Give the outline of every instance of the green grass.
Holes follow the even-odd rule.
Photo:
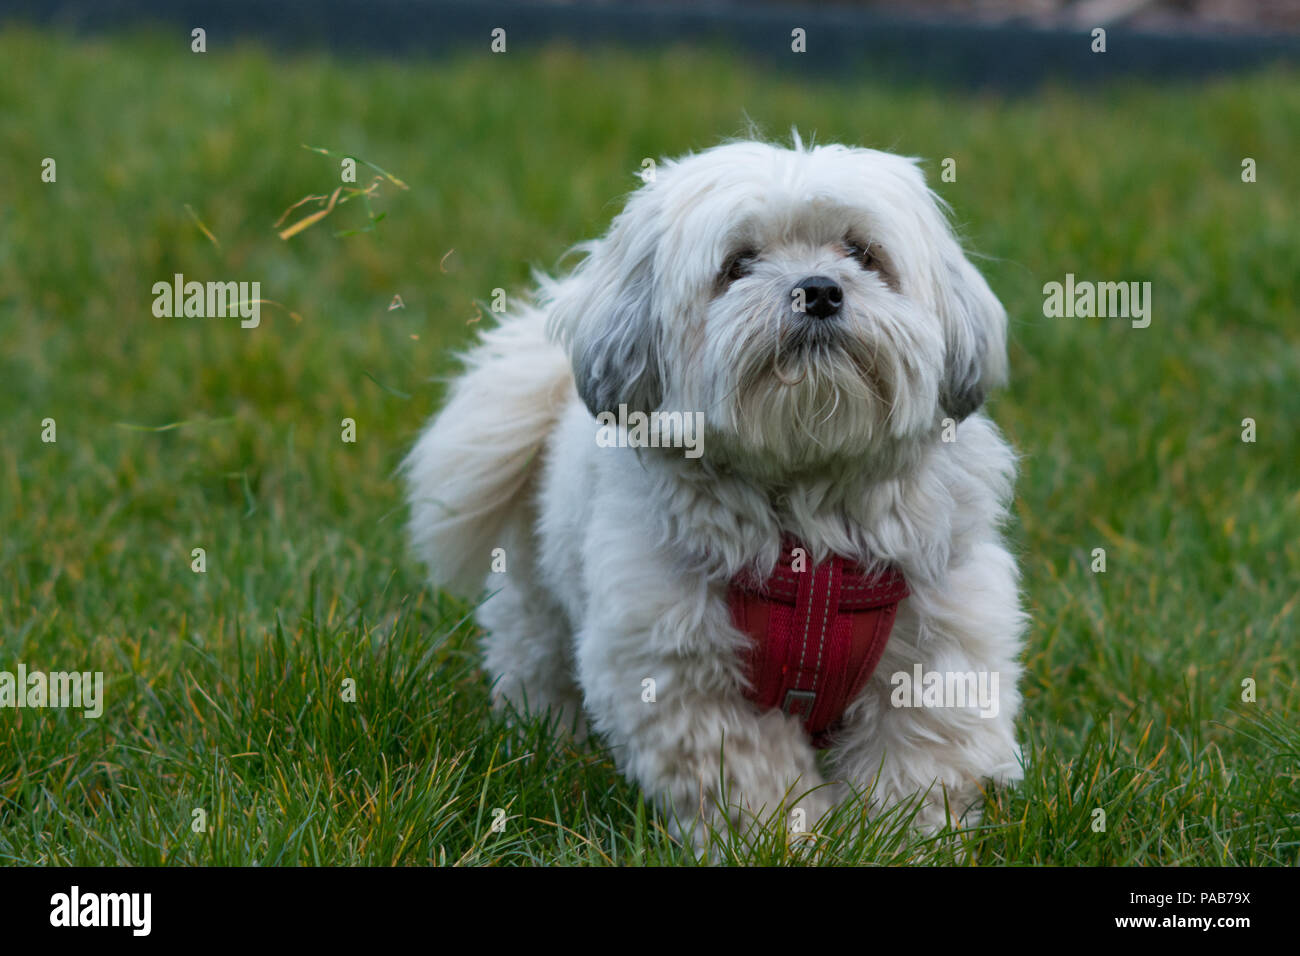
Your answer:
[[[106,864],[660,863],[689,861],[598,746],[553,745],[545,727],[530,726],[521,745],[489,711],[467,607],[428,591],[402,540],[403,509],[393,469],[440,398],[440,384],[493,289],[521,290],[531,265],[552,266],[569,243],[601,233],[645,156],[672,155],[743,131],[747,116],[779,138],[789,130],[921,155],[1012,318],[1012,385],[990,408],[1024,456],[1013,529],[1031,615],[1021,735],[1030,769],[1020,789],[991,793],[982,828],[962,836],[970,860],[985,864],[1297,864],[1300,803],[1296,614],[1300,561],[1300,352],[1296,348],[1300,81],[1277,72],[1184,88],[1120,87],[1099,94],[1049,90],[1012,101],[941,91],[802,81],[699,52],[613,58],[566,51],[402,64],[274,55],[251,48],[191,55],[186,37],[76,42],[10,29],[0,42],[0,668],[104,670],[108,706],[98,722],[60,711],[0,710],[0,862]],[[338,185],[338,163],[301,143],[366,158],[401,177],[410,191],[381,185],[372,207],[386,216],[371,233],[362,202],[349,203],[286,243],[272,226],[290,204]],[[1042,284],[1065,276],[1152,281],[1155,317],[1145,331],[1120,320],[1042,318]],[[179,272],[192,279],[259,280],[268,305],[255,331],[231,319],[155,319],[150,286]],[[863,827],[848,812],[841,835],[822,841],[822,860],[855,862],[953,862],[958,847],[909,835],[902,815]],[[778,832],[736,857],[754,863],[791,859]],[[941,158],[957,159],[957,182],[938,182]],[[1258,183],[1240,182],[1242,157],[1258,160]],[[1107,573],[1090,573],[1092,548],[1107,548]],[[57,183],[39,181],[45,156],[57,159]],[[1257,420],[1258,442],[1240,441],[1242,418]],[[340,441],[342,418],[356,419],[357,443]],[[41,442],[42,419],[57,420],[57,443]],[[207,550],[206,574],[190,570],[196,547]],[[1243,679],[1256,680],[1258,701],[1242,702]],[[340,699],[346,678],[356,680],[356,703]],[[206,811],[206,832],[191,830],[194,809]]]

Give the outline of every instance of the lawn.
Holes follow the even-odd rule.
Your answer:
[[[1300,287],[1300,77],[1280,71],[1180,87],[1121,85],[1090,93],[1053,88],[1010,99],[785,76],[712,53],[483,55],[436,63],[353,61],[243,47],[191,54],[188,38],[148,34],[81,42],[11,28],[0,40],[0,669],[104,671],[106,708],[98,721],[63,710],[0,709],[0,864],[616,864],[690,862],[598,745],[554,744],[540,725],[520,744],[490,712],[468,606],[430,591],[403,543],[404,506],[394,473],[497,289],[521,292],[533,266],[553,268],[568,244],[602,232],[645,158],[672,155],[742,133],[750,119],[777,139],[789,131],[919,155],[1011,317],[1011,384],[989,407],[1023,456],[1012,527],[1031,616],[1021,734],[1029,769],[1019,790],[990,792],[983,825],[954,841],[921,841],[896,819],[846,825],[819,844],[823,862],[903,863],[966,860],[982,864],[1293,864],[1300,858],[1300,699],[1296,611],[1300,564],[1300,350],[1295,329]],[[261,282],[262,320],[154,317],[152,285],[179,272],[188,279]],[[1078,279],[1151,281],[1153,321],[1043,317],[1043,283]],[[290,205],[339,187],[340,156],[358,156],[396,176],[285,240],[275,226]],[[790,859],[778,832],[735,855],[741,863]],[[956,159],[956,182],[939,181],[943,158]],[[1257,182],[1241,181],[1244,157],[1256,160]],[[43,158],[56,160],[56,182],[42,182]],[[319,207],[293,210],[280,229]],[[360,164],[359,188],[378,174]]]

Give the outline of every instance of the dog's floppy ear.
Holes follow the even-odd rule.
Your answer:
[[[892,157],[900,165],[917,201],[911,215],[919,214],[924,232],[930,237],[928,262],[919,277],[925,286],[917,295],[934,308],[943,330],[945,346],[944,367],[939,390],[939,404],[946,415],[959,422],[981,407],[989,391],[1005,383],[1007,370],[1006,343],[1007,313],[984,279],[966,257],[948,222],[948,206],[942,197],[926,186],[924,175],[916,159]]]
[[[958,244],[951,236],[946,236],[936,277],[937,306],[944,329],[946,352],[944,372],[940,387],[940,404],[944,411],[959,422],[978,409],[990,390],[1005,383],[1007,370],[1006,347],[1007,313],[982,276],[967,259]]]
[[[552,296],[548,326],[552,335],[568,349],[578,393],[592,414],[617,411],[619,404],[627,404],[629,411],[653,411],[662,403],[661,330],[655,311],[655,260],[659,232],[653,216],[655,200],[648,185],[633,195],[604,238],[579,245],[588,255],[568,277],[550,285]]]

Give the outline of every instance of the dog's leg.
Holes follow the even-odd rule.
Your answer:
[[[823,789],[814,754],[797,721],[775,711],[760,714],[742,695],[739,644],[744,637],[731,626],[729,613],[720,592],[703,581],[678,574],[663,557],[629,549],[626,563],[612,558],[619,549],[612,544],[600,551],[608,557],[600,569],[602,595],[617,595],[617,600],[594,600],[578,639],[578,667],[586,704],[597,729],[607,738],[621,767],[663,811],[674,834],[704,851],[709,842],[709,826],[726,834],[728,822],[741,835],[754,823],[798,808],[809,830],[833,804]]]
[[[732,829],[742,838],[751,826],[764,823],[774,815],[799,810],[809,829],[833,806],[823,789],[813,753],[797,724],[774,711],[759,715],[738,695],[716,693],[689,683],[688,672],[696,668],[717,669],[713,662],[667,658],[620,670],[617,682],[624,692],[599,695],[595,719],[612,747],[623,771],[639,783],[664,814],[671,832],[703,851],[708,845],[710,827],[724,837]],[[643,687],[654,687],[655,700],[643,699]],[[615,662],[606,659],[601,669]]]
[[[580,693],[575,678],[572,650],[572,630],[567,617],[548,593],[538,586],[519,561],[506,574],[489,575],[487,586],[490,595],[480,607],[477,619],[486,632],[482,642],[484,663],[493,687],[493,703],[498,709],[508,707],[520,715],[543,716],[555,722],[557,730],[571,732],[580,740],[588,733]]]
[[[974,549],[967,560],[950,570],[948,581],[940,588],[917,588],[901,608],[895,632],[876,671],[836,741],[832,755],[836,779],[846,781],[862,792],[873,790],[873,806],[882,811],[914,796],[925,795],[914,823],[925,832],[936,832],[949,821],[970,826],[979,822],[987,782],[1008,783],[1022,778],[1021,755],[1014,736],[1014,720],[1020,707],[1018,654],[1025,618],[1019,607],[1014,559],[1001,545],[989,542]],[[931,687],[914,687],[917,664]],[[960,683],[965,706],[957,706],[952,693]],[[943,681],[944,689],[936,690],[933,680]]]

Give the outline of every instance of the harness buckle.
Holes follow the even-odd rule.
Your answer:
[[[788,716],[794,716],[805,718],[811,713],[816,699],[815,691],[794,689],[789,689],[786,694],[782,708],[783,712]]]

